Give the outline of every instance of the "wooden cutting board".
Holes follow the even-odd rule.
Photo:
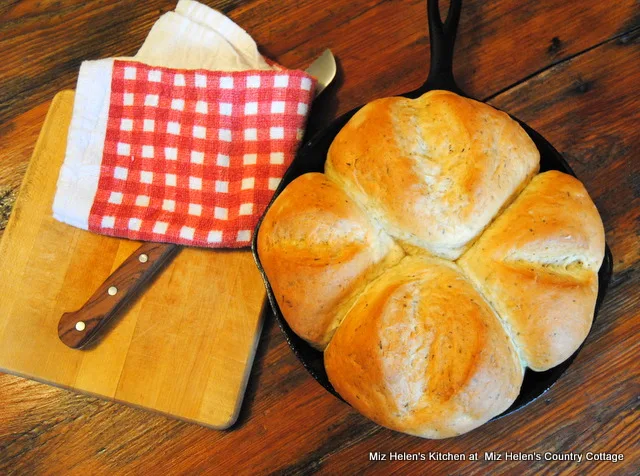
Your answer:
[[[250,252],[184,248],[98,343],[88,350],[72,350],[60,342],[57,335],[57,323],[63,312],[78,309],[118,265],[139,246],[138,242],[97,235],[54,221],[51,211],[59,170],[63,161],[74,96],[73,91],[62,91],[54,98],[42,129],[10,220],[0,245],[0,284],[0,370],[13,374],[144,408],[219,429],[230,427],[237,418],[262,326],[261,316],[265,293],[263,284]]]

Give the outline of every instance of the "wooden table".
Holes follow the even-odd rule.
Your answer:
[[[34,473],[181,472],[268,473],[387,473],[460,474],[564,472],[630,474],[640,467],[639,423],[636,411],[640,397],[638,355],[640,288],[640,13],[638,0],[569,2],[563,1],[465,0],[456,50],[455,74],[464,91],[512,113],[538,130],[564,155],[584,183],[600,210],[614,258],[614,276],[597,322],[581,354],[560,381],[545,396],[518,413],[457,438],[443,441],[428,441],[395,433],[373,424],[324,391],[304,370],[288,347],[272,317],[268,316],[238,424],[227,431],[219,432],[7,375],[0,375],[0,472]],[[174,8],[174,0],[132,1],[12,1],[0,5],[0,192],[2,229],[14,200],[50,100],[58,90],[74,87],[81,60],[133,54],[159,15]],[[290,67],[302,67],[328,46],[339,60],[339,78],[316,107],[312,124],[316,127],[368,100],[411,90],[425,79],[429,59],[424,0],[386,1],[377,0],[327,1],[207,0],[250,32],[267,55]],[[371,461],[369,452],[386,453],[465,453],[466,461]],[[625,459],[617,463],[598,461],[544,461],[546,453],[622,453]],[[541,453],[542,461],[524,462],[506,460],[506,453]],[[486,461],[484,452],[498,452],[505,455],[501,461]],[[480,461],[467,460],[477,451]]]

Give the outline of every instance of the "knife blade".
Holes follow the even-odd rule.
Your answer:
[[[330,49],[326,49],[317,59],[313,61],[311,65],[304,70],[317,80],[316,93],[316,97],[332,82],[336,74],[336,65],[335,58]]]

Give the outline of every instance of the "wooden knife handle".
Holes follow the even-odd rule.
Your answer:
[[[135,297],[146,282],[155,275],[160,268],[173,257],[180,247],[174,244],[153,243],[149,242],[142,245],[121,264],[104,282],[79,311],[63,313],[58,325],[58,334],[61,341],[68,346],[75,349],[83,347],[98,335],[101,328],[116,316],[119,310]]]

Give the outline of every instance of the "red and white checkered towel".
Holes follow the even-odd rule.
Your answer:
[[[242,71],[215,71],[207,69],[164,67],[130,59],[108,59],[83,63],[80,71],[66,157],[61,172],[54,204],[54,216],[61,221],[99,233],[138,240],[167,242],[206,247],[243,247],[249,245],[253,230],[294,155],[302,135],[316,80],[304,72],[266,67]],[[238,37],[238,27],[223,16],[226,37]],[[194,2],[182,1],[180,5],[214,11]]]

